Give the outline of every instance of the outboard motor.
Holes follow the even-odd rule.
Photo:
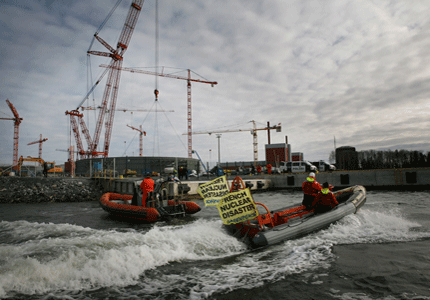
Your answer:
[[[131,205],[141,206],[142,204],[142,195],[143,197],[142,191],[140,188],[140,187],[137,182],[134,182],[133,193],[133,197],[131,203]]]

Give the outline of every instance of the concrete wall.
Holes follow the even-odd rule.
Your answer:
[[[346,187],[354,185],[362,185],[368,188],[401,188],[426,187],[430,188],[430,169],[424,168],[412,168],[410,169],[397,169],[375,170],[347,171],[321,172],[316,174],[316,179],[320,184],[327,182],[336,187]],[[303,182],[307,179],[308,173],[301,173],[299,174],[286,174],[271,176],[269,176],[275,188],[301,188]]]
[[[369,189],[375,188],[400,189],[430,189],[430,169],[424,168],[409,169],[393,169],[381,170],[347,171],[323,172],[316,173],[316,180],[321,184],[327,182],[332,185],[337,189],[343,188],[355,185],[362,185]],[[306,179],[309,173],[300,173],[296,174],[279,174],[251,176],[241,176],[244,182],[253,184],[251,190],[284,189],[301,189],[303,183]],[[114,192],[124,194],[133,194],[133,186],[135,181],[140,184],[142,179],[134,178],[136,179],[129,178],[125,179],[116,179],[112,180],[106,179],[97,179],[106,192]],[[183,181],[182,183],[187,184],[190,188],[189,195],[196,195],[198,186],[215,178],[210,179],[198,181]],[[169,183],[169,195],[176,196],[178,188],[174,182]],[[235,176],[228,177],[230,183]]]
[[[112,180],[106,179],[95,179],[103,188],[105,192],[113,192],[123,194],[133,195],[133,188],[135,183],[140,184],[143,179],[133,179],[129,178],[127,179],[116,179]],[[263,190],[268,190],[271,186],[271,180],[267,179],[262,179],[254,178],[252,179],[243,179],[245,184],[249,183],[252,184],[251,191]],[[181,184],[187,184],[190,189],[187,195],[198,195],[197,190],[200,184],[208,182],[209,180],[204,181],[182,181]],[[173,196],[178,196],[178,183],[173,182],[169,182],[167,185],[168,195]],[[232,180],[228,180],[231,186]]]

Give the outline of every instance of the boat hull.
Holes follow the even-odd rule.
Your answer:
[[[194,202],[190,201],[181,201],[177,202],[172,200],[167,200],[167,206],[161,207],[147,207],[130,204],[133,197],[132,195],[123,195],[116,193],[106,193],[100,198],[99,202],[102,208],[109,213],[118,217],[123,217],[136,220],[148,222],[155,222],[163,220],[174,215],[178,216],[183,215],[188,215],[196,213],[201,210],[200,206]],[[176,208],[180,206],[180,213],[175,214],[172,208]]]
[[[253,248],[256,248],[276,244],[283,241],[296,238],[324,228],[350,214],[356,213],[361,206],[366,202],[366,192],[364,187],[360,186],[354,186],[334,193],[337,199],[342,202],[333,209],[324,213],[316,214],[312,211],[306,211],[291,218],[283,221],[270,228],[266,227],[260,228],[251,222],[247,224],[246,223],[229,225],[226,226],[227,230],[234,235],[239,237]],[[293,209],[291,207],[285,209],[277,210],[280,212]],[[301,206],[296,206],[297,212]],[[273,218],[278,220],[279,218]]]

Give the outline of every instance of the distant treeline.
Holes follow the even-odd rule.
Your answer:
[[[364,169],[377,169],[400,168],[430,167],[430,152],[424,153],[420,151],[398,150],[393,151],[389,150],[380,151],[374,150],[367,150],[363,151],[358,151],[358,164],[359,168]]]

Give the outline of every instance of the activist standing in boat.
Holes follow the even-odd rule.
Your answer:
[[[154,189],[154,182],[152,178],[151,180],[150,173],[147,173],[145,179],[143,179],[140,185],[140,187],[143,193],[142,198],[142,206],[146,207],[146,201],[148,193],[153,191]]]
[[[319,192],[315,198],[315,199],[312,204],[312,208],[316,209],[315,210],[315,213],[321,213],[326,212],[330,210],[335,207],[338,203],[334,194],[330,191],[328,182],[325,182],[322,187],[321,191]]]
[[[318,193],[322,188],[315,178],[315,173],[311,172],[307,178],[306,181],[304,181],[302,185],[302,189],[304,193],[304,197],[301,205],[305,205],[307,209],[311,209],[312,205],[313,202]]]

